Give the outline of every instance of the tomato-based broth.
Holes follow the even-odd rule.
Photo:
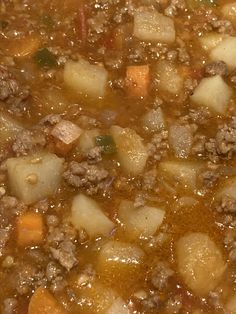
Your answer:
[[[5,314],[153,314],[224,314],[236,314],[236,158],[236,6],[236,2],[218,0],[0,0],[0,293],[0,313]]]

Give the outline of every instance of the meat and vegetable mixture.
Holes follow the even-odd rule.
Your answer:
[[[236,2],[227,0],[0,0],[0,313],[5,314],[178,314],[236,314],[236,47]]]

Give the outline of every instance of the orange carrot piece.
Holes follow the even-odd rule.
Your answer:
[[[43,241],[43,231],[44,227],[43,220],[41,215],[36,213],[27,213],[20,216],[17,220],[17,241],[18,245],[22,246],[37,245],[42,243]]]
[[[42,287],[39,287],[34,293],[30,300],[28,311],[28,314],[67,314],[67,312],[58,302],[50,292],[46,289]]]
[[[147,96],[148,92],[148,89],[150,81],[150,74],[149,65],[142,65],[140,66],[128,66],[126,72],[126,79],[127,83],[128,91],[131,96],[139,97],[143,97]]]

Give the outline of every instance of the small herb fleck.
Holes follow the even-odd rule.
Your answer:
[[[57,66],[57,60],[56,56],[52,53],[46,48],[43,48],[39,50],[34,54],[33,58],[37,64],[41,67],[53,67]]]
[[[112,154],[116,152],[117,151],[115,143],[112,137],[113,136],[107,135],[103,135],[95,137],[96,145],[102,147],[104,155],[105,154]]]

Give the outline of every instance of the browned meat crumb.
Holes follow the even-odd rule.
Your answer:
[[[167,152],[169,148],[168,139],[168,131],[164,130],[159,133],[156,133],[153,137],[151,141],[147,146],[148,151],[150,158],[154,159],[155,160],[161,160],[162,157],[166,156]]]
[[[226,62],[220,61],[214,61],[216,62],[209,63],[205,68],[205,74],[209,75],[210,76],[220,75],[223,76],[227,74],[227,67],[225,63]]]
[[[102,190],[105,188],[107,181],[105,180],[109,178],[109,174],[108,171],[96,165],[91,165],[86,162],[82,162],[80,163],[73,161],[69,164],[67,171],[66,169],[66,171],[63,176],[65,180],[68,184],[73,186],[77,188],[82,188],[86,190],[86,192],[90,195],[98,193],[98,191]]]
[[[40,130],[34,131],[24,130],[17,134],[17,135],[12,147],[13,152],[16,153],[17,156],[26,155],[30,152],[31,154],[35,149],[44,147],[46,144],[46,140],[44,134],[39,131]]]

